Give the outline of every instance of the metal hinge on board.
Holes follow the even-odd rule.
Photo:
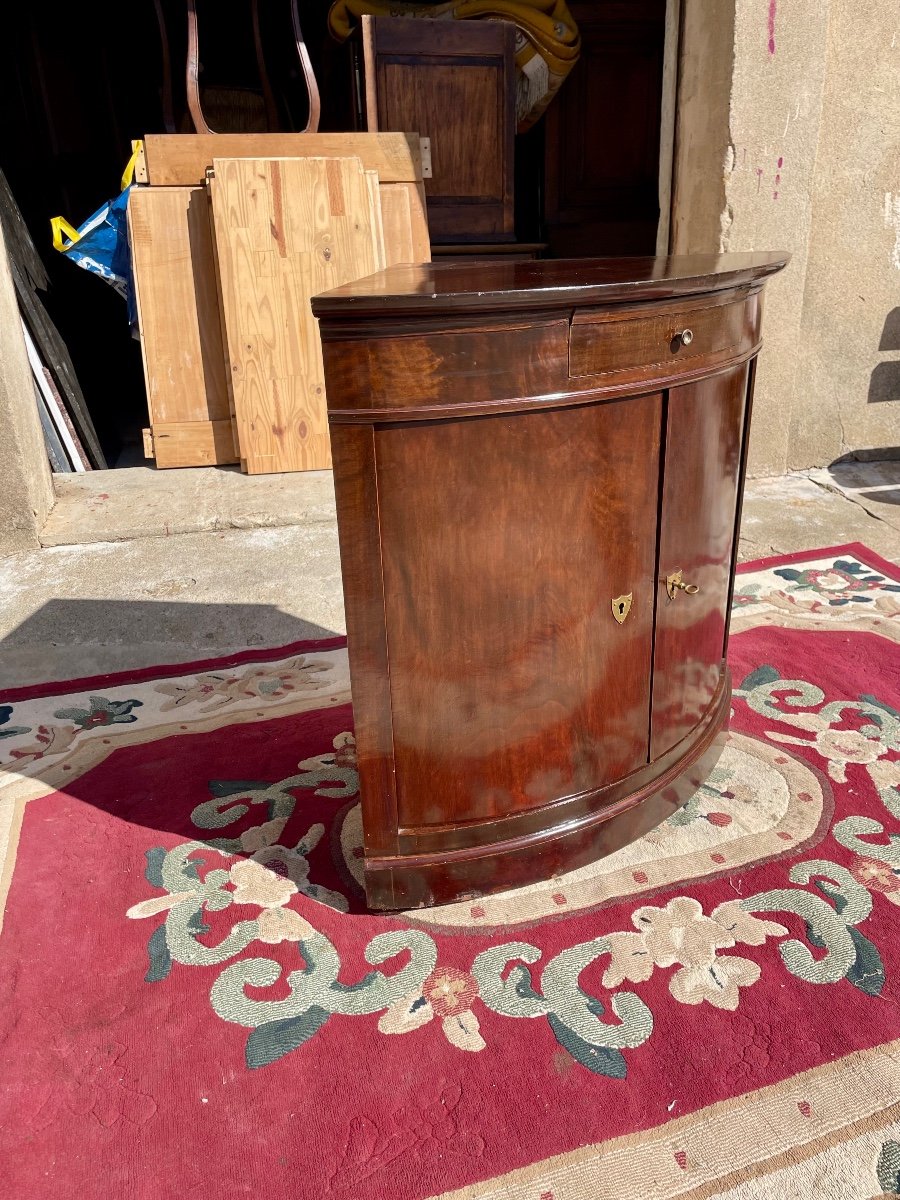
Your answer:
[[[431,144],[430,137],[419,137],[421,155],[422,175],[423,179],[429,179],[433,177],[432,169],[431,148]]]

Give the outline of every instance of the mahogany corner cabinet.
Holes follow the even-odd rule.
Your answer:
[[[315,298],[324,353],[363,818],[366,894],[371,909],[396,909],[445,903],[544,879],[581,866],[634,840],[671,814],[702,782],[716,760],[729,717],[731,688],[725,657],[763,286],[788,261],[786,253],[394,267]]]

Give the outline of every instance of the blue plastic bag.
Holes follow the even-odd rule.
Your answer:
[[[129,322],[133,324],[136,318],[133,282],[127,230],[127,206],[133,178],[135,163],[141,144],[136,142],[134,152],[122,177],[122,190],[119,196],[105,204],[77,228],[61,217],[51,218],[54,248],[84,269],[101,277],[115,289],[127,301]]]

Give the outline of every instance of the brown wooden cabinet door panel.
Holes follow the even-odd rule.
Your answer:
[[[514,29],[509,23],[472,21],[455,22],[385,17],[363,17],[363,31],[368,130],[414,132],[431,140],[432,176],[424,181],[431,239],[446,242],[511,241],[514,235],[513,170],[515,116]]]
[[[724,652],[727,604],[734,538],[748,369],[746,364],[731,371],[670,390],[668,397],[662,496],[652,712],[651,757],[655,759],[692,731],[711,702],[720,676]],[[681,570],[684,583],[700,588],[694,595],[677,588],[672,599],[667,595],[666,576]]]
[[[624,255],[653,253],[659,214],[658,179],[666,0],[570,0],[568,6],[582,36],[581,57],[547,111],[545,148],[546,232],[553,256]]]
[[[658,395],[548,412],[384,427],[375,434],[399,827],[403,830],[480,820],[529,809],[609,783],[647,761],[657,493],[645,480],[656,478],[663,399]],[[632,610],[621,625],[613,618],[612,598],[633,592]]]

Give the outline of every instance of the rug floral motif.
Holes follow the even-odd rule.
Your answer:
[[[8,892],[2,940],[5,1079],[0,1083],[4,1194],[88,1196],[263,1193],[268,1197],[506,1197],[552,1200],[634,1196],[843,1197],[900,1194],[900,951],[900,584],[897,569],[857,545],[749,565],[735,587],[730,658],[735,687],[730,739],[716,770],[682,810],[638,842],[580,871],[492,897],[389,917],[366,914],[361,883],[361,824],[346,652],[340,639],[214,662],[11,693],[0,698],[0,848],[8,845],[1,892]]]

